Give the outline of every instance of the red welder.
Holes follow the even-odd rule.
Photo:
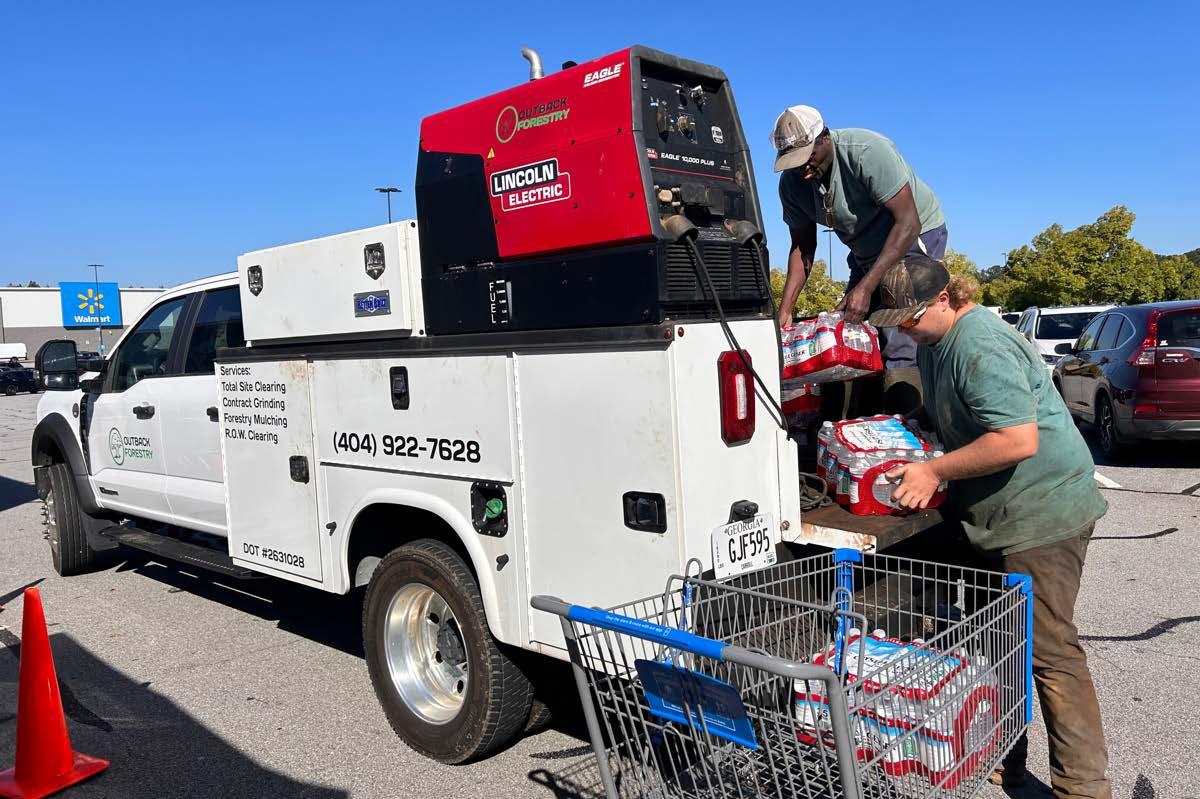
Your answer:
[[[717,294],[726,313],[765,313],[769,294],[760,232],[762,225],[749,153],[727,78],[720,69],[636,46],[423,119],[416,182],[426,328],[431,335],[659,323],[668,319],[712,315]],[[708,276],[696,266],[701,255]]]

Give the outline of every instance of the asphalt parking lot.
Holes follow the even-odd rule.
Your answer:
[[[579,715],[569,713],[549,730],[525,739],[486,762],[447,768],[416,756],[396,740],[377,705],[361,658],[359,605],[354,597],[334,597],[283,582],[224,585],[136,555],[115,558],[100,572],[67,580],[55,576],[43,537],[42,509],[32,485],[28,446],[37,397],[0,397],[0,770],[13,764],[22,588],[36,584],[41,588],[74,748],[112,760],[109,771],[65,794],[74,797],[489,797],[595,797]],[[1200,446],[1143,447],[1130,465],[1098,464],[1110,511],[1097,527],[1076,615],[1101,696],[1116,797],[1140,799],[1200,798],[1200,729],[1196,713],[1200,666]],[[1031,770],[1048,783],[1044,730],[1036,722],[1031,735]],[[1037,783],[1009,796],[1043,796]],[[983,796],[1004,796],[990,787]]]

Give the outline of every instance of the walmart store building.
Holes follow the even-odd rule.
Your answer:
[[[22,360],[32,361],[39,347],[47,340],[63,338],[76,340],[80,351],[106,352],[120,336],[126,325],[134,323],[145,309],[164,291],[160,288],[121,288],[116,282],[63,282],[56,287],[16,287],[0,288],[0,345],[25,345],[26,353]],[[5,346],[4,351],[11,351],[12,346]],[[7,353],[1,360],[8,361]]]

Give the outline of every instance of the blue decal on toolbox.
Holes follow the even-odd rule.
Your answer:
[[[354,294],[354,308],[356,317],[390,314],[390,294],[389,290]]]
[[[674,722],[693,725],[696,729],[706,729],[709,734],[754,749],[758,748],[754,731],[739,693],[731,684],[700,673],[649,660],[637,659],[635,663],[650,712],[655,715]]]

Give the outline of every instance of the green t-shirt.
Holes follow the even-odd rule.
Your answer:
[[[829,191],[832,201],[833,227],[841,240],[851,251],[860,267],[868,268],[881,251],[894,222],[892,214],[882,205],[909,183],[924,233],[945,224],[940,202],[930,188],[918,178],[890,140],[870,130],[847,128],[830,131],[835,155],[831,165]],[[827,224],[822,195],[817,181],[804,180],[798,168],[781,173],[779,188],[784,220],[791,228],[809,220],[822,225]]]
[[[961,518],[970,541],[977,548],[993,554],[1009,554],[1072,537],[1104,515],[1108,506],[1095,485],[1093,460],[1036,350],[997,315],[977,306],[963,314],[938,344],[918,347],[918,363],[923,385],[925,409],[947,451],[962,448],[987,432],[1036,421],[1038,429],[1038,450],[1034,456],[992,475],[951,482],[948,507]]]

